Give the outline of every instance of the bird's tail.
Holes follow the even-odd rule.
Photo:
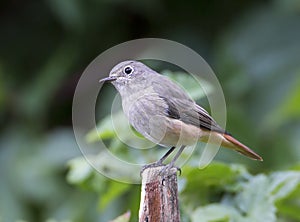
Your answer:
[[[258,160],[261,161],[263,160],[262,157],[257,154],[248,147],[243,144],[230,135],[226,134],[223,134],[223,138],[222,143],[221,145],[225,147],[233,149],[242,154],[252,159]]]

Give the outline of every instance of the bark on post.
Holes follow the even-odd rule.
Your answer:
[[[172,168],[171,170],[166,172],[162,174],[161,171],[163,167],[150,167],[144,170],[142,174],[142,180],[141,197],[139,213],[139,222],[180,222],[180,216],[178,200],[177,172],[177,168]]]

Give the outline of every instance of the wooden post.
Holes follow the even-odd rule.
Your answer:
[[[177,168],[172,168],[168,171],[162,173],[163,165],[158,167],[150,167],[145,169],[142,173],[142,180],[141,197],[139,213],[139,222],[180,222],[180,216],[178,200],[177,172]]]

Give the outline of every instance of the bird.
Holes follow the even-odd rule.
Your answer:
[[[234,150],[252,159],[262,161],[262,157],[245,145],[236,139],[224,129],[218,125],[216,121],[212,118],[206,110],[199,105],[187,94],[183,88],[167,77],[155,71],[141,62],[132,60],[128,60],[119,63],[111,69],[109,76],[100,80],[100,83],[109,82],[114,86],[121,96],[123,110],[130,123],[135,129],[139,133],[149,140],[161,146],[170,148],[165,155],[153,164],[162,165],[166,158],[179,146],[179,150],[169,164],[173,166],[185,147],[192,145],[200,141],[204,142],[217,143],[226,148]]]

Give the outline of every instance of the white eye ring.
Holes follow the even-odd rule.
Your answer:
[[[126,75],[129,75],[133,73],[134,69],[130,66],[126,66],[123,71]]]

